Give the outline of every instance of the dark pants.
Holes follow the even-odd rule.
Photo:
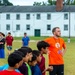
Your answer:
[[[53,71],[51,71],[50,70],[49,75],[64,75],[64,65],[50,65],[53,66]]]

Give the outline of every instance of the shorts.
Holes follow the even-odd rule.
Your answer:
[[[12,50],[12,46],[7,46],[8,51],[9,50]]]
[[[49,75],[64,75],[64,65],[50,65],[53,66],[53,71],[51,71],[50,70]]]
[[[5,54],[4,49],[0,49],[0,58],[5,58]]]

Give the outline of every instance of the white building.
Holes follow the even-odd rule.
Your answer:
[[[51,36],[52,34],[52,29],[55,27],[60,27],[61,29],[61,35],[64,36],[75,36],[75,6],[64,6],[64,9],[62,11],[58,12],[56,12],[55,7],[56,6],[0,6],[0,31],[6,34],[10,31],[14,36],[23,36],[24,32],[25,32],[30,36]],[[70,10],[70,14],[69,12]]]

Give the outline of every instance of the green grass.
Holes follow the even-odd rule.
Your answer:
[[[65,53],[64,60],[65,60],[65,74],[64,75],[75,75],[75,70],[74,69],[75,69],[75,39],[74,38],[71,38],[71,43],[67,43],[67,38],[64,38],[66,42],[66,45],[67,45],[67,51],[66,54]],[[17,40],[13,42],[13,49],[12,52],[14,51],[14,49],[20,48],[22,44],[21,44],[21,42]],[[6,58],[5,59],[0,59],[0,65],[4,65],[5,63],[7,63],[7,49],[5,48]],[[30,42],[30,45],[29,45],[32,49],[38,49],[36,48],[36,44],[37,42]],[[47,58],[47,55],[45,55],[45,58],[46,58],[46,66],[48,66],[48,58]],[[40,38],[37,38],[39,40]],[[43,40],[44,38],[42,39]],[[48,75],[48,73],[47,74]],[[42,37],[41,37],[42,38]],[[21,39],[20,39],[21,40]]]
[[[48,37],[50,36],[43,36],[39,37],[29,36],[30,40],[38,40],[42,39],[43,40]],[[23,38],[21,37],[14,37],[14,40],[21,40]],[[70,38],[71,42],[75,42],[75,37],[72,37]],[[68,37],[62,37],[65,41],[66,43],[68,41]]]
[[[38,37],[30,36],[28,37],[32,40],[38,40],[42,39],[42,40],[48,37],[49,36],[44,36]],[[21,40],[23,38],[21,37],[14,37],[15,40]]]

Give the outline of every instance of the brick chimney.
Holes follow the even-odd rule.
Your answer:
[[[63,0],[57,0],[56,3],[56,11],[61,11],[63,8]]]

